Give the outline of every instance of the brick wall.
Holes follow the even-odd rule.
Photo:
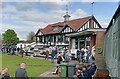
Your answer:
[[[97,32],[96,35],[96,55],[95,53],[96,62],[98,69],[104,69],[106,64],[105,63],[105,62],[102,58],[103,47],[104,43],[105,32]],[[98,48],[101,48],[101,53],[99,55],[98,52]]]
[[[104,40],[104,39],[106,32],[97,32],[96,35],[96,53],[98,53],[97,49],[100,48],[103,50]]]

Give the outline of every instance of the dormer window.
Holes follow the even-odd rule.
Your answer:
[[[53,30],[59,30],[63,27],[61,26],[55,26],[54,25]]]

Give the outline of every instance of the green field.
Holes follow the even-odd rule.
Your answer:
[[[7,67],[9,68],[9,72],[8,72],[12,78],[13,76],[14,78],[15,71],[19,68],[19,64],[22,62],[25,62],[27,64],[26,69],[29,77],[38,77],[38,76],[46,71],[47,71],[54,67],[54,66],[50,61],[42,59],[28,57],[24,57],[24,58],[18,56],[14,56],[3,54],[2,55],[2,69],[6,67]]]

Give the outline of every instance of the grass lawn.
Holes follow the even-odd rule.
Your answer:
[[[14,78],[15,71],[19,68],[19,64],[22,62],[25,62],[27,64],[26,69],[29,77],[38,77],[38,76],[46,71],[51,70],[49,69],[53,68],[54,65],[49,61],[47,60],[35,58],[25,57],[24,58],[16,56],[6,55],[8,54],[2,54],[2,69],[6,67],[10,68],[9,69],[9,72],[8,72],[12,78],[13,76]]]

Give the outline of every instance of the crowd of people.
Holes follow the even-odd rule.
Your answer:
[[[95,56],[94,58],[95,54],[95,46],[93,46],[91,52],[89,46],[85,47],[87,48],[82,48],[81,50],[77,50],[76,54],[77,52],[77,61],[81,64],[87,63],[88,65],[89,66],[84,66],[77,69],[79,70],[76,70],[76,74],[75,75],[80,79],[91,79],[92,75],[94,75],[95,72],[97,67],[96,68],[95,61]],[[69,54],[68,50],[65,49],[61,52],[57,52],[55,47],[52,47],[54,48],[50,48],[52,49],[51,54],[51,62],[54,62],[54,58],[56,55],[58,67],[57,65],[56,68],[54,72],[55,75],[55,71],[57,75],[60,69],[59,68],[59,64],[64,63],[70,62],[71,58]],[[81,71],[81,74],[79,74],[78,76],[77,71]],[[83,75],[80,75],[82,74],[83,72]]]
[[[20,47],[14,46],[10,46],[4,45],[6,46],[2,46],[1,51],[3,53],[7,53],[9,55],[14,55],[19,56],[20,54],[23,58],[24,52],[27,57],[28,55],[28,51],[27,47],[22,48],[22,44]],[[32,49],[33,48],[29,49],[32,50]]]
[[[11,55],[18,55],[19,51],[20,53],[20,48],[15,46],[3,46],[1,49],[1,50],[3,53],[7,53]]]
[[[74,77],[77,77],[79,79],[92,79],[93,75],[94,75],[97,68],[95,64],[96,63],[90,63],[92,64],[84,65],[82,66],[77,69],[75,74]]]
[[[50,57],[51,63],[55,63],[60,64],[63,62],[69,62],[70,60],[70,58],[69,53],[67,49],[62,49],[62,51],[58,51],[56,46],[52,46],[50,47],[45,49],[42,54],[46,55],[45,56],[45,60],[46,58],[48,61],[50,55]],[[57,59],[57,62],[54,60]]]
[[[77,50],[77,59],[79,63],[88,63],[92,62],[91,59],[92,58],[94,58],[95,54],[95,46],[93,46],[91,51],[90,52],[90,47],[88,46],[85,48],[80,49],[82,50]]]
[[[58,52],[57,48],[55,46],[51,47],[51,61],[52,63],[56,61],[54,60],[56,57],[57,61],[57,64],[60,64],[64,62],[69,62],[70,60],[70,58],[69,53],[67,49],[62,49],[62,51]]]
[[[48,50],[47,48],[45,52],[44,50],[45,55],[46,55],[45,59],[48,59],[49,57],[49,53],[50,55],[52,64],[53,63],[56,61],[54,60],[56,57],[57,61],[57,64],[60,64],[64,62],[69,62],[71,60],[71,56],[68,50],[66,49],[62,49],[62,51],[58,52],[57,47],[56,46],[52,46],[51,48],[50,46]],[[94,58],[95,54],[95,46],[92,47],[92,49],[91,51],[89,46],[85,47],[87,48],[82,48],[81,50],[77,50],[76,54],[77,52],[77,61],[82,64],[83,63],[87,63],[94,62],[90,59],[93,58]]]

